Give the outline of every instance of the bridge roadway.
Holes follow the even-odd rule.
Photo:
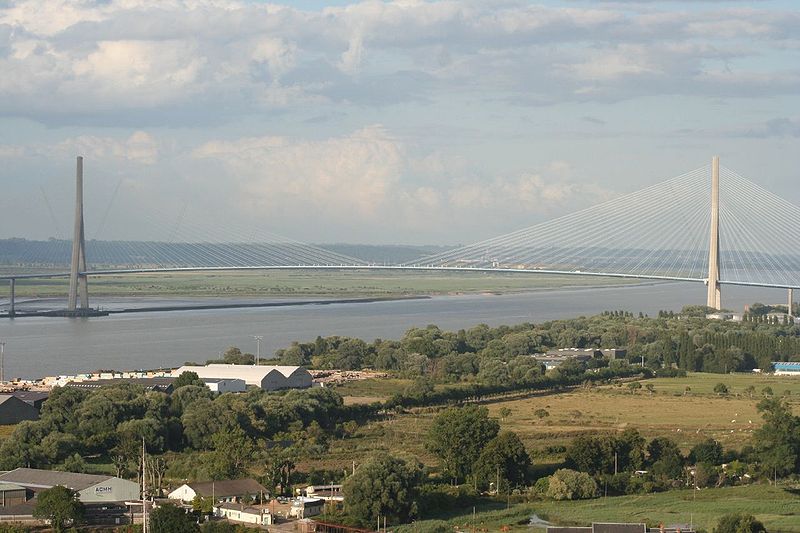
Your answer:
[[[464,267],[421,265],[381,265],[369,264],[367,265],[283,265],[200,267],[173,267],[155,268],[91,270],[79,273],[88,276],[98,276],[132,274],[191,272],[249,271],[268,270],[361,270],[468,272],[491,273],[504,273],[582,276],[656,280],[707,283],[707,279],[703,278],[600,272],[533,269],[524,269],[489,267]],[[0,275],[0,280],[38,279],[69,278],[70,272],[58,272],[54,273],[24,274],[8,274]],[[800,289],[799,285],[778,284],[759,282],[735,281],[722,279],[719,284],[784,289]]]

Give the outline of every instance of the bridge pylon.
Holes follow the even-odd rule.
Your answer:
[[[712,162],[711,215],[710,239],[708,269],[707,288],[707,306],[719,310],[722,308],[721,299],[719,255],[719,156],[713,156]]]
[[[76,195],[74,229],[72,249],[68,303],[67,312],[78,315],[88,313],[89,309],[88,290],[88,282],[86,274],[85,238],[83,204],[83,157],[78,155],[76,173]],[[80,310],[76,307],[80,296]]]

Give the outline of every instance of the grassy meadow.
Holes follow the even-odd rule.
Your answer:
[[[621,496],[579,501],[546,501],[516,504],[507,509],[504,503],[488,504],[479,508],[474,520],[471,508],[447,520],[448,525],[463,531],[477,530],[482,531],[545,531],[528,525],[530,517],[535,514],[540,518],[559,525],[588,525],[592,522],[644,522],[656,527],[660,524],[693,524],[697,528],[711,532],[721,515],[736,512],[751,513],[764,523],[769,532],[800,532],[800,497],[796,489],[763,485],[746,486],[702,489],[697,491],[681,490],[643,495]],[[398,528],[399,533],[423,530],[437,522],[423,520],[414,524]]]
[[[503,273],[371,271],[363,270],[331,270],[319,271],[297,270],[270,270],[266,271],[243,271],[208,273],[131,274],[90,278],[90,290],[92,295],[125,296],[325,296],[385,296],[522,291],[535,289],[632,284],[631,280],[615,278],[600,278],[573,276],[507,274]],[[27,279],[18,281],[16,290],[19,297],[55,297],[66,295],[68,284],[66,279]]]

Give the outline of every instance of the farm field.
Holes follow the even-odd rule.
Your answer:
[[[653,394],[643,388],[634,393],[624,384],[579,389],[557,393],[543,393],[521,398],[498,399],[485,403],[491,416],[497,418],[502,429],[515,431],[524,442],[535,463],[541,466],[556,464],[563,459],[563,453],[558,450],[579,434],[622,430],[629,427],[636,428],[648,439],[658,436],[667,436],[675,440],[684,452],[699,442],[710,437],[720,441],[724,447],[738,449],[750,442],[753,430],[762,424],[756,408],[763,387],[770,386],[775,392],[791,390],[790,401],[796,412],[800,413],[800,379],[753,375],[728,375],[691,373],[687,377],[643,380],[643,384],[654,384]],[[330,452],[316,467],[340,467],[351,462],[353,458],[388,451],[415,455],[428,465],[434,467],[437,461],[424,448],[424,436],[439,409],[430,408],[396,416],[372,423],[360,429],[355,436],[332,443]],[[337,388],[347,403],[382,400],[405,387],[410,380],[367,380],[351,383]],[[733,393],[723,396],[713,393],[714,384],[725,382]],[[751,398],[744,391],[751,384],[758,392]],[[501,417],[501,409],[511,410],[507,416]],[[688,385],[692,391],[683,394]]]
[[[199,273],[136,274],[90,278],[90,291],[95,296],[164,296],[168,295],[193,296],[385,296],[493,292],[511,292],[538,289],[633,284],[631,280],[615,278],[591,278],[572,276],[503,274],[428,272],[321,271],[282,270],[278,271]],[[22,297],[42,297],[63,296],[67,289],[67,279],[20,279],[17,284],[17,296]]]
[[[448,520],[449,525],[465,530],[474,526],[479,530],[490,531],[545,531],[527,525],[532,515],[560,525],[589,525],[592,521],[621,522],[645,522],[653,526],[694,523],[694,527],[712,531],[721,515],[736,512],[751,513],[764,523],[769,532],[800,532],[800,497],[798,488],[762,485],[749,486],[702,489],[698,491],[680,490],[652,494],[601,498],[591,500],[558,502],[546,501],[512,505],[510,509],[487,510],[477,513],[474,523],[471,510]],[[440,521],[421,521],[415,524],[398,528],[398,532],[405,533],[421,530]]]

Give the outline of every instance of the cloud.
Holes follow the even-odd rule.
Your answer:
[[[208,162],[206,175],[194,177],[190,187],[207,188],[209,180],[225,184],[227,205],[247,210],[251,216],[266,216],[288,226],[310,225],[323,234],[341,227],[353,239],[367,239],[376,231],[408,234],[429,231],[428,239],[450,240],[467,230],[487,237],[497,231],[513,229],[514,221],[532,221],[582,205],[590,198],[605,197],[609,192],[598,187],[574,182],[570,165],[563,161],[553,161],[538,172],[528,172],[513,176],[476,174],[466,178],[462,172],[468,165],[467,161],[437,153],[418,155],[381,125],[373,125],[343,136],[311,141],[272,136],[209,141],[193,150],[193,159]],[[348,240],[340,233],[332,239]]]
[[[9,145],[0,145],[0,158],[6,159],[32,157],[57,158],[69,158],[79,155],[84,156],[91,160],[109,161],[108,160],[126,161],[148,165],[154,164],[158,161],[161,148],[161,143],[148,133],[143,131],[136,131],[127,138],[121,139],[105,136],[83,135],[68,138],[53,144]]]
[[[363,128],[347,136],[317,141],[295,141],[281,137],[254,137],[238,139],[234,141],[212,141],[205,143],[193,151],[192,157],[220,161],[235,177],[234,182],[237,192],[237,201],[255,211],[264,210],[296,213],[295,208],[300,204],[313,212],[315,217],[323,213],[348,220],[375,216],[390,200],[389,193],[399,179],[403,168],[403,147],[380,125]]]
[[[751,59],[796,47],[800,24],[800,13],[750,7],[731,8],[710,3],[699,12],[653,7],[637,10],[612,3],[586,7],[555,7],[514,1],[500,2],[416,1],[360,2],[313,11],[284,6],[233,0],[141,0],[75,1],[57,0],[44,11],[39,0],[12,0],[0,5],[0,66],[6,74],[0,82],[0,113],[53,123],[120,122],[147,124],[160,118],[171,125],[191,123],[200,113],[224,122],[255,113],[277,113],[307,105],[383,106],[412,101],[433,101],[459,93],[492,99],[504,93],[507,103],[547,105],[566,101],[619,100],[657,94],[720,94],[747,97],[792,93],[800,71],[796,66],[751,67]]]
[[[773,138],[796,138],[800,137],[800,119],[784,117],[769,120],[762,124],[740,128],[728,132],[728,137],[738,137],[762,139]]]

